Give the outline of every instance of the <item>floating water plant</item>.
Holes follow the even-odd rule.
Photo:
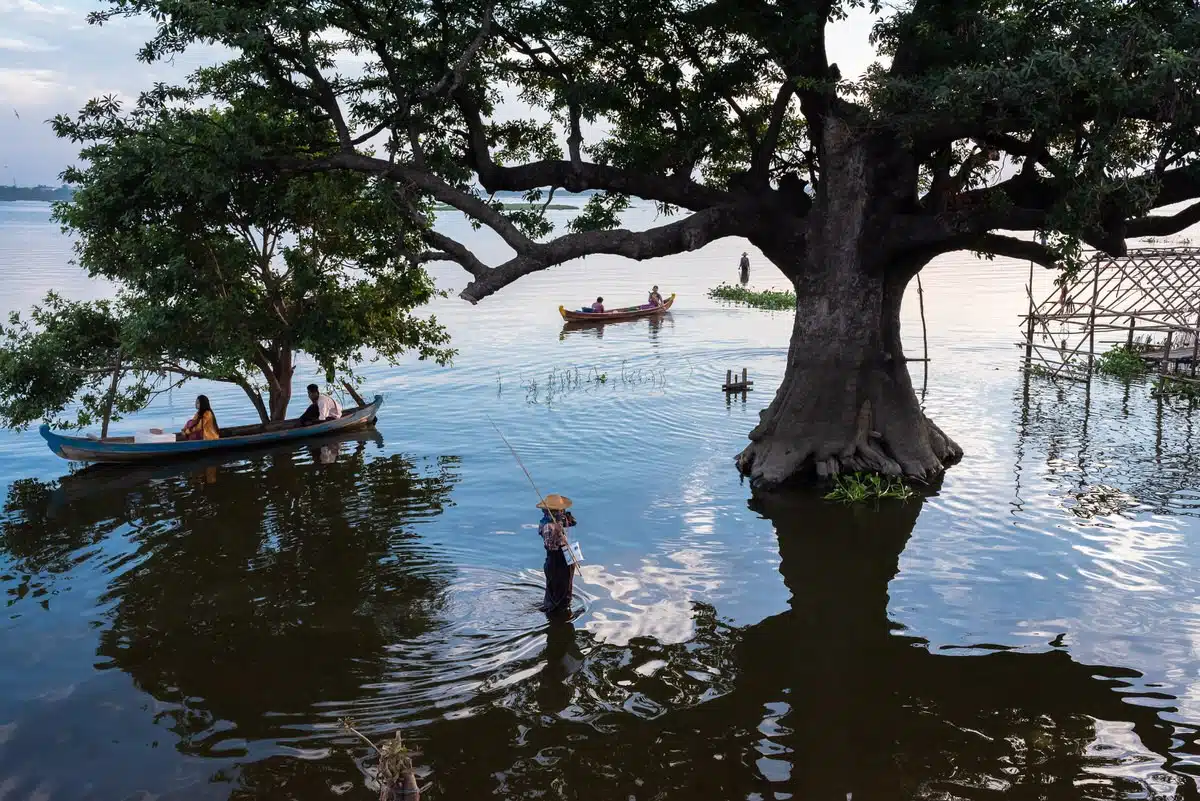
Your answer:
[[[1094,369],[1096,373],[1124,379],[1136,377],[1145,373],[1146,367],[1144,362],[1137,352],[1123,345],[1115,345],[1096,359]]]
[[[888,499],[907,500],[917,494],[902,479],[892,476],[884,476],[879,474],[854,472],[849,474],[837,474],[833,480],[834,488],[823,497],[828,500],[844,503],[860,503],[872,500]]]
[[[1152,397],[1170,400],[1179,400],[1194,403],[1200,400],[1200,382],[1163,376],[1156,379],[1151,392]]]
[[[378,765],[376,771],[376,780],[380,786],[380,801],[400,801],[400,799],[419,801],[421,791],[428,788],[418,788],[413,769],[410,750],[403,744],[400,730],[396,731],[394,738],[383,741],[382,745],[378,745],[356,728],[353,720],[347,718],[339,721],[342,728],[365,742],[378,755]]]
[[[796,295],[790,291],[764,290],[760,291],[752,290],[745,287],[726,284],[722,284],[717,287],[709,290],[708,294],[710,298],[772,311],[794,311],[796,307]]]

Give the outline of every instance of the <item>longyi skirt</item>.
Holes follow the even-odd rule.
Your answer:
[[[547,550],[544,565],[544,570],[546,585],[543,603],[540,608],[545,613],[561,612],[570,608],[573,591],[573,575],[575,569],[573,565],[568,565],[563,554],[560,550]]]

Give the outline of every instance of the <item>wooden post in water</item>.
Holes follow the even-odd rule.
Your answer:
[[[927,331],[923,300],[923,288],[919,271],[917,275],[918,289],[919,308],[922,327],[923,349],[923,360],[928,364],[928,354]],[[1027,359],[1031,350],[1032,334],[1032,316],[1033,312],[1032,299],[1032,262],[1031,260],[1030,287],[1030,311],[1029,343],[1027,346]]]
[[[732,380],[733,374],[732,370],[727,370],[726,386],[730,386],[733,382]]]
[[[107,437],[118,384],[121,367],[121,361],[119,357],[117,364],[114,368],[110,385],[106,399],[102,419],[101,440]]]
[[[1190,367],[1190,373],[1194,378],[1197,368],[1197,359],[1200,354],[1200,312],[1198,312],[1195,326],[1193,332],[1193,349]]]
[[[1168,370],[1168,365],[1171,353],[1172,345],[1173,330],[1169,330],[1166,338],[1164,351],[1162,359],[1160,363],[1160,373],[1165,374]]]
[[[1095,354],[1094,350],[1096,309],[1096,305],[1098,302],[1098,281],[1100,269],[1100,263],[1098,255],[1093,260],[1094,275],[1093,280],[1093,294],[1091,304],[1089,319],[1089,348],[1088,371],[1090,376],[1093,370]]]
[[[1129,322],[1129,329],[1127,339],[1126,348],[1131,351],[1133,350],[1135,325],[1135,318],[1131,315]]]
[[[748,375],[747,368],[743,367],[742,372],[741,378],[741,382],[744,386],[747,382]]]

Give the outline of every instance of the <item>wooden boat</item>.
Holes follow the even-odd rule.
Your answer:
[[[366,428],[375,424],[377,412],[384,400],[377,394],[371,403],[344,410],[340,418],[302,427],[297,420],[223,428],[219,440],[180,441],[177,434],[176,442],[135,442],[132,436],[100,438],[67,436],[53,432],[46,424],[40,427],[39,432],[54,453],[68,460],[105,463],[135,463],[190,456],[303,439]]]
[[[668,311],[672,306],[676,296],[673,292],[660,306],[652,306],[645,304],[638,306],[626,307],[609,310],[602,312],[585,312],[568,310],[560,306],[559,311],[563,319],[570,322],[591,322],[614,321],[634,319],[650,316]]]

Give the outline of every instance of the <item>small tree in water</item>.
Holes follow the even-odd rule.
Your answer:
[[[450,357],[447,334],[434,318],[415,317],[411,311],[437,294],[433,283],[414,256],[427,209],[396,205],[394,185],[362,172],[281,175],[262,160],[261,152],[313,152],[331,138],[326,125],[274,108],[253,107],[249,95],[222,111],[169,107],[166,93],[125,115],[114,100],[92,101],[77,119],[56,119],[58,135],[83,143],[87,169],[69,169],[64,177],[79,188],[71,201],[56,204],[55,217],[76,237],[79,262],[91,276],[114,282],[118,295],[111,301],[77,303],[52,294],[26,320],[16,316],[0,332],[0,420],[18,428],[43,418],[78,428],[94,423],[115,392],[116,415],[141,409],[157,392],[194,377],[231,383],[243,389],[264,423],[286,417],[297,354],[308,354],[331,381],[352,371],[364,357],[394,360],[410,349],[443,362]],[[75,415],[63,419],[62,412],[74,403]]]
[[[797,477],[863,470],[926,478],[960,457],[961,449],[923,414],[913,391],[901,346],[899,311],[905,289],[918,271],[940,254],[964,249],[1058,266],[1076,259],[1082,243],[1119,255],[1130,237],[1167,234],[1200,220],[1200,205],[1172,215],[1152,216],[1152,210],[1200,197],[1196,157],[1200,117],[1200,14],[1191,0],[1017,0],[1006,2],[910,0],[887,9],[872,1],[879,61],[857,82],[847,82],[827,57],[826,28],[862,0],[778,3],[761,0],[566,0],[562,2],[326,0],[318,4],[246,4],[236,0],[116,0],[93,21],[120,15],[150,14],[160,27],[141,57],[164,59],[196,42],[220,42],[240,55],[228,68],[239,89],[267,90],[289,112],[329,121],[337,140],[318,155],[279,151],[277,163],[300,171],[348,171],[383,177],[417,196],[450,205],[498,233],[514,253],[490,266],[459,242],[429,228],[421,234],[431,257],[455,260],[474,277],[462,296],[475,303],[529,273],[601,252],[645,259],[694,250],[722,237],[742,236],[754,243],[793,282],[796,316],[783,383],[737,463],[758,487]],[[515,189],[537,202],[545,189],[600,190],[561,236],[536,209],[507,209],[477,192],[473,178],[489,193]],[[682,208],[691,214],[639,232],[616,229],[631,196],[654,201],[665,214]],[[506,88],[549,115],[522,120],[499,106]],[[377,156],[360,149],[380,136],[388,151]],[[586,122],[600,120],[600,132],[585,142]],[[362,69],[335,66],[338,55],[350,56]],[[1032,232],[1048,233],[1047,245],[1034,242]]]

